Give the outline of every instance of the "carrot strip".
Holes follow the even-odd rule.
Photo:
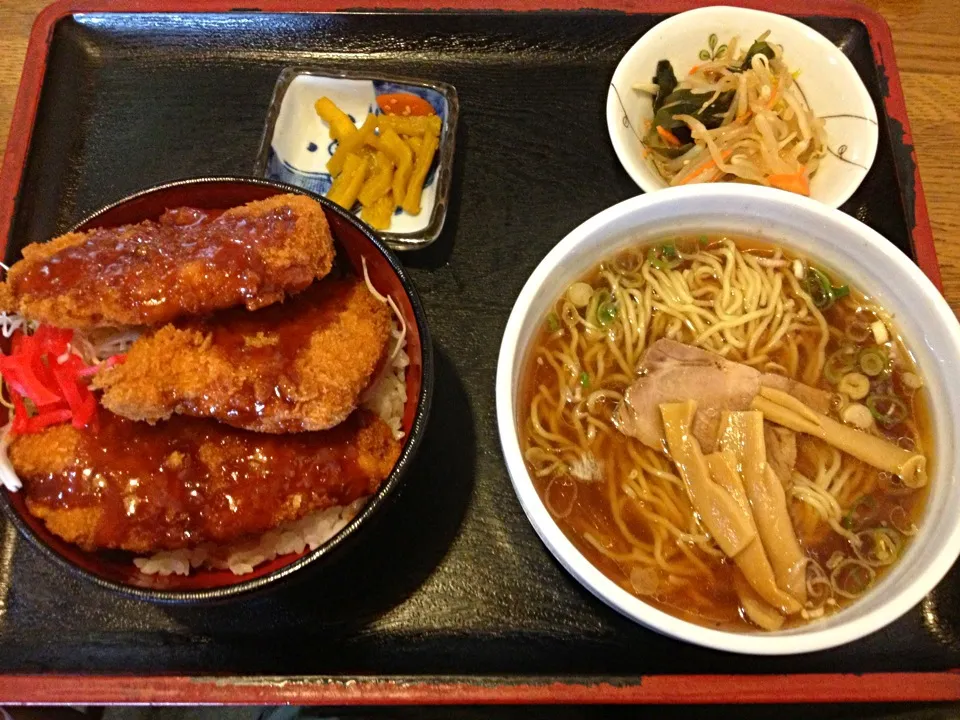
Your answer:
[[[771,96],[766,105],[766,109],[772,109],[779,98],[778,87],[774,86]]]
[[[790,174],[775,174],[767,176],[767,180],[771,186],[787,191],[802,195],[809,196],[810,192],[809,181],[805,173],[805,169],[801,169],[798,173]]]
[[[703,164],[684,179],[677,184],[679,185],[685,185],[708,170],[716,167],[716,161],[711,157],[708,161]],[[721,154],[724,160],[728,159],[732,154],[732,150],[724,150]]]
[[[673,147],[681,147],[682,145],[681,141],[670,131],[658,125],[656,129],[661,138],[669,145]]]

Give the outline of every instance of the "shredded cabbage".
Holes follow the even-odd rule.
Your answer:
[[[13,313],[0,312],[0,333],[5,338],[9,339],[16,331],[22,327],[27,327],[28,330],[32,330],[37,324],[26,321],[23,317],[17,314]]]
[[[378,292],[370,280],[365,256],[361,256],[362,266],[365,284],[373,296],[379,301],[389,305],[400,325],[400,333],[396,343],[390,355],[390,360],[393,360],[405,345],[407,330],[407,325],[405,319],[391,296],[385,296]]]

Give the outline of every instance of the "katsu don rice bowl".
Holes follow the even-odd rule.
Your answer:
[[[22,534],[49,557],[101,585],[142,599],[177,603],[224,599],[267,586],[325,557],[353,536],[389,497],[410,465],[425,428],[432,392],[432,351],[423,311],[409,277],[371,229],[329,201],[288,186],[255,179],[205,178],[176,182],[143,191],[105,208],[57,239],[27,246],[6,272],[0,290],[2,402],[6,409],[0,456],[0,502]]]

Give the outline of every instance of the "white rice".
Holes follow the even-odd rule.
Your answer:
[[[278,556],[315,549],[333,537],[354,518],[367,501],[368,497],[363,497],[347,506],[337,506],[313,513],[298,520],[286,523],[258,538],[224,548],[213,545],[205,545],[192,549],[159,552],[148,558],[135,558],[134,563],[143,574],[188,575],[191,569],[202,565],[216,569],[229,569],[236,575],[252,573],[255,567]]]

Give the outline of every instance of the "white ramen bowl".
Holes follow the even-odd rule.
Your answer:
[[[876,108],[855,68],[841,50],[822,35],[801,22],[778,14],[743,8],[716,6],[696,9],[678,14],[653,27],[626,53],[615,70],[608,93],[606,115],[609,134],[619,160],[633,180],[647,193],[667,188],[667,184],[650,161],[644,159],[642,139],[645,122],[653,117],[651,96],[632,90],[635,83],[652,81],[658,60],[665,59],[671,61],[679,81],[683,80],[689,68],[701,62],[701,53],[713,54],[735,34],[740,38],[740,48],[748,47],[763,31],[771,30],[770,41],[783,46],[785,59],[791,68],[800,71],[797,82],[814,114],[825,119],[829,151],[810,182],[811,197],[831,207],[838,207],[850,198],[865,177],[875,159],[878,142],[878,124]]]
[[[956,476],[960,424],[953,421],[960,404],[960,324],[934,285],[901,251],[877,233],[851,217],[809,199],[766,188],[727,184],[668,190],[627,200],[602,212],[577,227],[547,254],[523,287],[507,323],[499,355],[496,382],[497,421],[506,464],[517,495],[532,525],[553,555],[587,589],[621,614],[660,633],[711,648],[757,655],[794,654],[822,650],[860,639],[901,617],[936,586],[960,554],[960,483]],[[732,632],[710,629],[669,615],[623,590],[586,559],[565,536],[543,504],[525,466],[518,438],[518,398],[527,354],[555,300],[567,287],[601,262],[627,248],[672,236],[717,233],[747,236],[771,241],[794,253],[813,258],[877,300],[889,313],[915,357],[923,377],[935,433],[929,496],[917,533],[902,557],[866,595],[831,617],[777,632]]]

